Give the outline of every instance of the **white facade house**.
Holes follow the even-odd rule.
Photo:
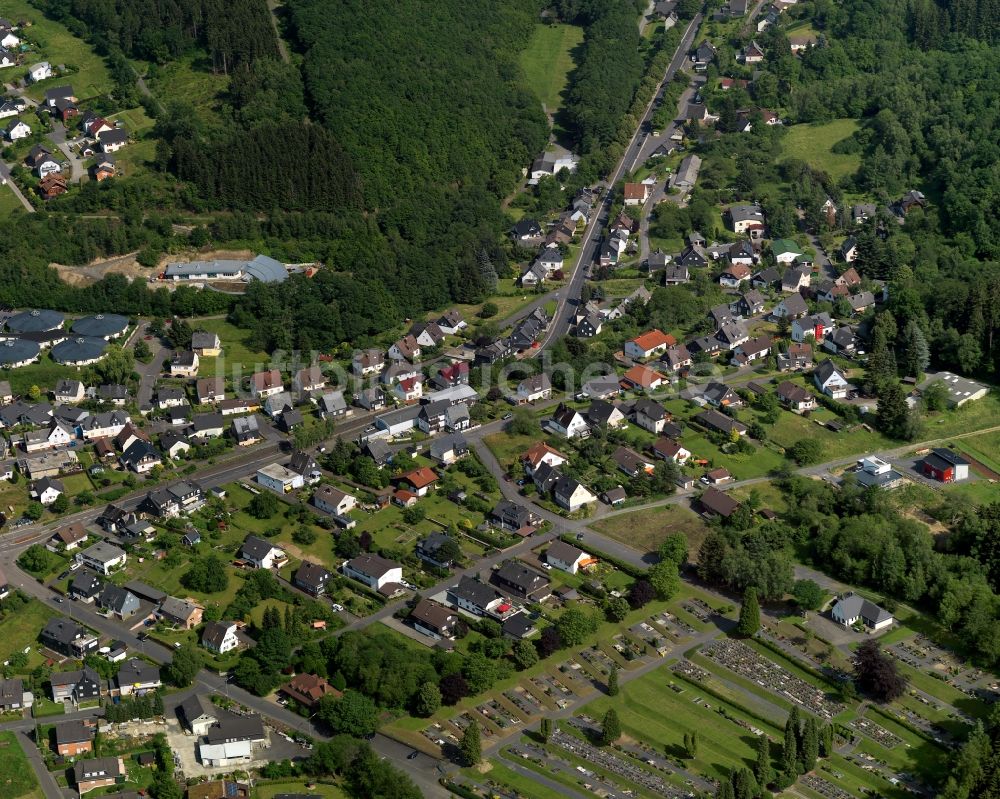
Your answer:
[[[101,574],[107,575],[116,569],[124,566],[127,560],[127,553],[118,547],[105,541],[100,541],[85,550],[76,554],[75,559],[80,564],[88,567]]]
[[[28,77],[31,82],[38,82],[52,77],[53,73],[51,65],[47,62],[43,61],[35,64],[30,67],[28,71]]]
[[[280,494],[288,493],[305,486],[304,476],[280,464],[268,464],[258,470],[256,476],[256,483]]]
[[[835,399],[842,399],[846,397],[850,387],[848,382],[844,376],[831,360],[826,360],[816,370],[814,374],[814,381],[817,387],[825,394]]]
[[[881,607],[853,592],[849,592],[836,600],[831,610],[831,616],[833,620],[845,626],[851,626],[860,622],[874,632],[890,627],[894,621],[893,615]]]
[[[546,399],[550,398],[552,387],[548,375],[543,373],[522,380],[517,386],[515,400],[517,404],[524,404]]]
[[[402,584],[402,567],[394,562],[373,554],[364,554],[342,564],[342,571],[345,576],[362,583],[371,589],[377,591],[390,584]]]
[[[572,408],[565,406],[558,408],[554,416],[547,422],[550,429],[567,438],[581,437],[589,435],[589,427],[586,420],[579,412]]]
[[[287,561],[284,550],[257,536],[250,535],[245,540],[239,552],[239,557],[256,568],[265,569],[270,569]]]
[[[337,516],[345,516],[358,505],[356,497],[330,485],[324,485],[317,489],[313,496],[313,502],[320,509]]]
[[[572,574],[577,574],[580,568],[590,563],[594,560],[589,554],[575,547],[556,539],[545,552],[546,562],[553,567]]]
[[[12,142],[29,137],[32,132],[31,127],[21,120],[17,120],[10,123],[5,130],[8,140]]]
[[[233,622],[225,621],[208,622],[203,631],[201,641],[202,645],[210,651],[223,654],[238,648],[240,643],[237,633],[237,625]]]

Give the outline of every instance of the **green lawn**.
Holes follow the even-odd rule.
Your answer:
[[[0,661],[4,660],[27,647],[34,647],[37,642],[37,636],[46,623],[56,614],[39,601],[33,600],[14,613],[9,615],[0,622]]]
[[[863,454],[873,452],[883,448],[896,447],[898,443],[886,438],[877,432],[870,432],[860,425],[855,425],[852,429],[834,433],[822,425],[837,418],[835,414],[821,407],[810,414],[809,419],[789,411],[782,411],[777,421],[773,426],[766,428],[768,439],[779,446],[787,448],[804,438],[816,440],[822,447],[820,461],[834,460],[856,454]],[[757,415],[752,410],[739,415],[745,420],[753,420]]]
[[[20,744],[13,732],[0,732],[0,795],[7,799],[42,799],[43,794],[34,773]]]
[[[247,377],[254,372],[269,365],[271,358],[266,352],[253,350],[244,344],[247,333],[228,322],[223,318],[191,319],[192,328],[217,333],[224,350],[219,358],[204,357],[200,360],[199,377],[210,377],[233,372],[238,365],[241,370],[242,376]]]
[[[520,54],[520,61],[528,87],[534,92],[545,106],[548,113],[554,113],[562,106],[562,93],[566,85],[568,73],[574,68],[572,50],[583,40],[583,29],[577,26],[562,24],[546,24],[538,23],[535,28],[527,48]]]
[[[563,799],[564,794],[547,787],[530,778],[508,768],[496,760],[490,760],[486,772],[482,773],[477,769],[466,769],[462,772],[479,783],[494,783],[515,791],[518,796],[527,799]],[[525,767],[530,766],[526,762]]]
[[[228,76],[212,74],[209,64],[200,62],[197,56],[192,55],[172,62],[164,66],[151,67],[142,63],[133,64],[140,73],[147,76],[147,84],[155,96],[165,103],[173,99],[182,100],[192,106],[204,123],[215,124],[217,120],[215,115],[221,105],[221,96],[228,86]]]
[[[594,522],[590,527],[607,536],[643,552],[656,550],[668,534],[674,532],[681,532],[688,538],[689,556],[695,556],[708,530],[707,526],[698,515],[681,505],[674,504],[664,506],[640,510],[613,516]]]
[[[111,90],[113,84],[105,62],[86,42],[70,33],[62,24],[49,19],[27,0],[9,0],[4,6],[4,14],[12,19],[29,21],[33,24],[24,30],[23,38],[38,45],[38,52],[28,55],[28,63],[46,60],[54,65],[65,64],[70,73],[63,77],[57,77],[31,85],[26,94],[37,100],[41,98],[47,88],[69,82],[73,86],[76,96],[83,100],[95,97]],[[18,68],[10,71],[20,77],[24,71]]]
[[[956,444],[957,448],[970,455],[988,468],[1000,473],[1000,432],[995,432],[973,436],[958,440]]]
[[[823,170],[835,181],[854,173],[860,167],[860,156],[856,154],[840,154],[832,152],[833,145],[853,134],[860,127],[855,119],[837,119],[826,123],[794,125],[788,128],[782,141],[782,156],[786,158],[794,158],[803,160],[815,169]]]
[[[142,107],[136,107],[136,108],[124,110],[111,115],[107,119],[111,121],[116,121],[121,120],[126,126],[131,134],[135,134],[152,128],[155,124],[153,119],[148,116]]]
[[[309,783],[310,787],[303,781],[288,781],[290,782],[256,783],[253,795],[255,799],[272,799],[275,795],[284,793],[314,796],[320,799],[345,799],[346,795],[338,786],[326,784]]]
[[[504,468],[510,469],[517,461],[520,455],[544,436],[540,427],[537,436],[516,435],[504,432],[485,436],[483,440],[494,456]],[[571,454],[567,452],[563,454]]]
[[[58,380],[64,378],[79,379],[80,372],[79,368],[59,364],[50,359],[48,351],[41,351],[38,362],[16,369],[0,370],[0,378],[10,381],[13,394],[25,394],[34,385],[43,389],[54,387]]]
[[[0,187],[0,218],[4,219],[18,212],[25,212],[24,207],[9,186],[7,187]]]

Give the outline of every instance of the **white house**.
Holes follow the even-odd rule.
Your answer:
[[[83,551],[76,554],[75,560],[79,563],[88,567],[101,574],[108,575],[114,570],[125,565],[127,558],[126,552],[118,547],[105,541],[100,541]]]
[[[30,67],[28,71],[28,77],[31,82],[38,82],[52,77],[53,73],[51,65],[47,62],[43,61],[35,64]]]
[[[240,642],[236,632],[238,627],[234,622],[224,621],[208,622],[203,631],[201,642],[206,649],[219,654],[223,654],[237,648]]]
[[[402,567],[394,562],[373,554],[364,554],[358,557],[343,563],[342,570],[344,575],[366,585],[373,590],[378,591],[391,584],[402,584]]]
[[[38,500],[43,505],[50,505],[60,496],[64,493],[65,489],[61,482],[52,478],[45,477],[34,482],[31,487],[30,492],[31,497]]]
[[[845,626],[851,626],[860,621],[873,632],[881,630],[892,625],[894,620],[893,615],[886,610],[853,592],[850,592],[837,599],[830,611],[833,620]]]
[[[280,464],[268,464],[258,469],[256,476],[256,483],[280,494],[288,493],[305,486],[304,476]]]
[[[518,404],[522,404],[534,402],[540,400],[548,399],[551,395],[551,383],[547,374],[542,373],[522,380],[518,385],[516,390],[515,401]]]
[[[313,502],[319,509],[337,516],[345,516],[358,505],[356,497],[330,485],[323,485],[316,490],[313,496]]]
[[[567,461],[567,457],[553,448],[542,442],[538,442],[522,454],[520,458],[526,473],[530,476],[541,464],[546,464],[551,467],[555,468],[560,466]]]
[[[557,505],[570,512],[574,512],[580,509],[583,505],[597,502],[597,497],[578,481],[573,478],[563,475],[553,484],[553,498]]]
[[[576,410],[568,406],[561,405],[547,423],[551,430],[567,438],[582,437],[589,435],[589,427],[584,417]]]
[[[581,568],[595,561],[588,553],[557,539],[550,545],[545,554],[547,563],[553,567],[575,575]]]
[[[10,49],[18,46],[22,40],[10,30],[0,32],[1,37],[0,40],[0,45],[4,48]]]
[[[849,389],[849,384],[845,377],[831,360],[826,360],[814,371],[814,382],[823,393],[835,399],[842,399],[846,397]]]
[[[634,360],[646,359],[665,352],[668,346],[672,346],[677,343],[673,336],[664,333],[658,329],[653,329],[624,343],[624,354]]]
[[[271,569],[284,563],[287,559],[284,551],[258,536],[250,535],[245,540],[239,552],[239,558],[251,564],[256,568]]]
[[[29,137],[32,132],[31,127],[21,120],[14,120],[6,127],[5,132],[8,139],[12,142]]]

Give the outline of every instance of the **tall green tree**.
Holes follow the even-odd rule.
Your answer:
[[[622,733],[621,723],[617,713],[612,707],[604,715],[601,726],[601,743],[606,746],[612,744],[620,738]]]
[[[481,734],[478,722],[474,721],[466,727],[460,742],[460,750],[464,764],[467,766],[474,766],[479,764],[482,758],[481,741]]]
[[[800,761],[804,772],[809,772],[814,769],[819,755],[819,736],[817,723],[811,715],[806,718],[802,734],[802,743],[800,755]]]
[[[760,630],[760,609],[757,597],[757,589],[751,585],[745,592],[735,633],[743,637],[753,637]]]
[[[771,764],[771,741],[765,733],[757,737],[756,748],[756,757],[753,771],[755,778],[760,786],[767,786],[773,779],[773,770]]]
[[[611,668],[609,673],[607,685],[607,692],[609,696],[616,696],[619,692],[619,670],[616,668]]]

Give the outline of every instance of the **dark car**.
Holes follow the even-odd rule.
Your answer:
[[[417,750],[414,750],[406,756],[409,761],[418,757],[419,753]]]

